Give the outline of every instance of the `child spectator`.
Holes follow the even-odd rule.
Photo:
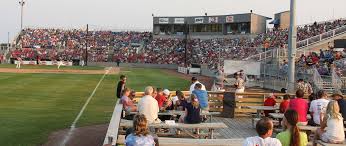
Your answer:
[[[266,117],[264,117],[264,118],[258,121],[256,125],[256,131],[258,134],[258,136],[250,137],[246,138],[246,139],[243,144],[243,146],[281,146],[281,142],[277,139],[275,138],[271,138],[273,131],[273,124],[272,120]]]
[[[275,106],[276,104],[275,96],[272,92],[270,95],[269,93],[269,97],[268,95],[266,99],[264,102],[264,106]],[[276,111],[269,110],[265,110],[265,112],[264,110],[265,116],[269,116],[269,113],[272,113]]]
[[[335,144],[339,144],[344,142],[345,138],[344,127],[342,115],[339,112],[340,108],[339,110],[338,102],[333,100],[328,103],[326,114],[325,112],[323,119],[321,116],[321,126],[316,132],[315,138],[314,141],[314,146],[318,145],[316,143],[317,138],[318,139],[321,139],[323,142]]]
[[[287,110],[284,115],[283,121],[282,124],[283,124],[282,126],[286,129],[284,132],[280,132],[276,137],[278,139],[279,139],[282,145],[283,146],[306,146],[308,142],[308,141],[306,133],[302,132],[300,132],[298,126],[297,127],[298,119],[298,114],[296,111],[292,110]]]
[[[185,115],[180,117],[179,121],[182,123],[192,124],[196,124],[201,122],[200,107],[197,97],[195,94],[191,94],[191,98],[190,96],[191,102],[186,104],[185,109]]]
[[[287,94],[283,96],[283,100],[280,104],[280,113],[285,113],[287,110],[289,106],[289,101],[290,95]]]

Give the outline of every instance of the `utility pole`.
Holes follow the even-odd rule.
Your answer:
[[[20,26],[22,32],[23,29],[23,8],[25,4],[25,1],[23,0],[21,0],[19,3],[21,7],[21,25]]]
[[[88,42],[89,36],[88,38],[89,34],[89,30],[88,25],[87,23],[86,34],[86,40],[85,38],[86,43],[85,54],[85,66],[87,66],[88,62]]]
[[[296,47],[297,32],[296,27],[296,0],[291,0],[290,5],[290,22],[289,31],[288,50],[288,89],[289,93],[293,93],[294,92],[295,74],[295,65]]]
[[[8,53],[10,50],[10,32],[8,32],[8,36],[7,49]]]

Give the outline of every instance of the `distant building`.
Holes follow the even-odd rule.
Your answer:
[[[3,50],[7,50],[8,46],[8,44],[6,43],[2,43],[1,42],[0,47],[1,52]]]
[[[178,36],[182,36],[188,31],[189,35],[240,35],[257,34],[266,32],[267,24],[267,20],[271,18],[253,13],[247,13],[245,14],[224,15],[208,16],[199,16],[183,17],[185,16],[177,17],[153,17],[153,32],[154,36],[170,36],[174,35]]]
[[[281,12],[274,15],[274,20],[270,22],[270,24],[274,24],[274,28],[281,29],[287,29],[289,28],[290,20],[290,11],[283,11],[285,12]]]

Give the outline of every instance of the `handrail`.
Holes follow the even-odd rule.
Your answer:
[[[315,67],[314,69],[313,74],[313,82],[314,84],[318,89],[319,90],[323,89],[323,80],[318,71]]]
[[[297,52],[303,51],[301,49],[317,43],[330,38],[341,35],[342,34],[346,33],[346,25],[339,27],[324,33],[311,37],[301,41],[297,42]],[[259,61],[263,60],[261,56],[266,53],[273,52],[273,48],[272,50],[268,50],[268,51],[257,54],[244,59],[244,60],[248,60],[254,58],[259,57]]]
[[[342,82],[341,78],[337,74],[335,70],[335,68],[333,68],[332,71],[332,85],[334,86],[335,90],[340,90],[342,87]]]
[[[115,105],[114,110],[112,114],[113,114],[111,119],[109,125],[107,132],[105,136],[104,142],[104,146],[106,144],[112,144],[110,145],[115,146],[117,141],[118,135],[118,131],[120,123],[120,121],[122,113],[122,104],[118,103],[121,101],[119,100],[118,100]]]

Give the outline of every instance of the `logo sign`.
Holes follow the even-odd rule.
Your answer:
[[[226,23],[233,23],[234,21],[234,17],[232,16],[226,16]]]
[[[184,24],[184,20],[186,19],[183,18],[175,18],[174,21],[175,24]]]
[[[159,24],[168,24],[169,22],[169,18],[159,18]]]
[[[209,23],[218,23],[218,17],[209,17]]]
[[[195,23],[203,23],[204,19],[203,17],[198,17],[200,18],[195,18]]]

